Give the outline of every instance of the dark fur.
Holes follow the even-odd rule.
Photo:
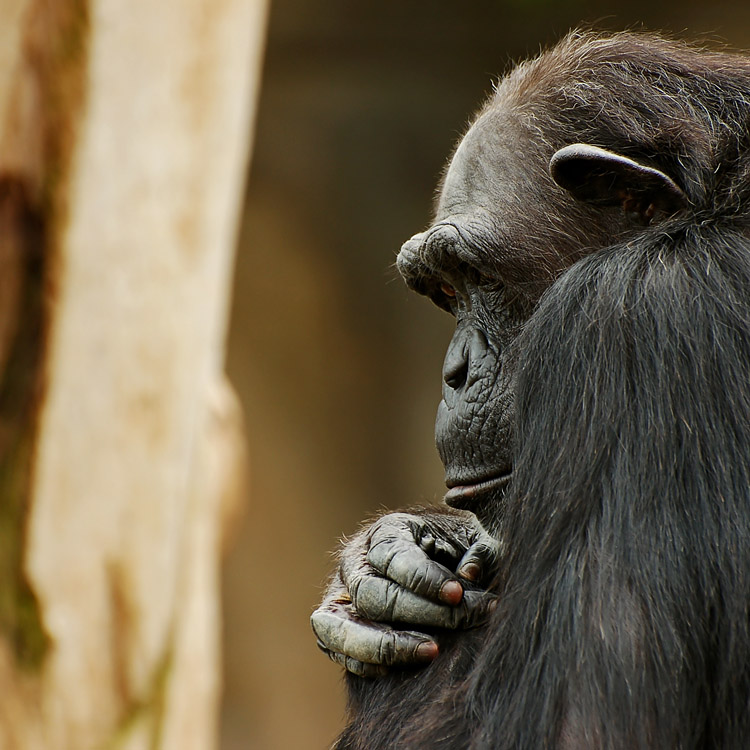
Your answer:
[[[518,69],[501,86],[502,97],[516,109],[531,142],[519,146],[542,155],[570,142],[589,142],[646,160],[670,174],[690,197],[692,209],[657,226],[625,234],[621,242],[590,252],[562,273],[542,297],[517,342],[514,481],[505,498],[496,498],[496,527],[506,544],[496,588],[501,602],[485,629],[441,638],[442,654],[429,668],[374,681],[350,678],[352,722],[338,743],[339,750],[388,748],[750,748],[750,215],[747,141],[750,112],[750,62],[745,58],[701,52],[677,43],[629,34],[607,39],[575,34],[541,58]],[[579,225],[545,215],[566,210],[561,198],[541,199],[528,209],[540,230],[526,262],[560,265],[549,249],[581,242]],[[530,175],[549,190],[540,159],[530,159]]]

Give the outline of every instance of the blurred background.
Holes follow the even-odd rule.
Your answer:
[[[225,679],[221,750],[281,750],[328,747],[343,723],[344,709],[340,670],[318,652],[307,619],[319,599],[338,539],[379,509],[440,501],[443,474],[433,446],[432,426],[440,389],[440,366],[452,326],[448,316],[405,290],[392,267],[400,243],[429,224],[434,187],[448,153],[494,81],[513,61],[535,53],[581,23],[604,29],[644,28],[750,48],[750,4],[743,0],[630,0],[626,3],[589,0],[486,0],[419,3],[388,0],[352,4],[349,0],[271,0],[262,92],[238,254],[227,369],[245,408],[251,452],[250,497],[226,561],[224,583]]]

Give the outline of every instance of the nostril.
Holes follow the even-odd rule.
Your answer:
[[[460,327],[456,332],[447,352],[443,367],[443,378],[446,385],[454,390],[470,387],[479,380],[486,365],[486,359],[489,349],[487,337],[480,329],[473,327]]]
[[[444,382],[451,388],[455,390],[462,387],[466,382],[469,365],[465,347],[451,347],[446,357],[443,369],[443,374]]]

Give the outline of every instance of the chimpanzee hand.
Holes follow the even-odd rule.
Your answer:
[[[445,508],[387,514],[381,517],[346,544],[341,553],[341,563],[319,608],[313,613],[311,621],[321,649],[349,671],[362,676],[383,675],[391,666],[414,666],[432,661],[438,653],[438,645],[432,636],[410,629],[399,629],[394,624],[421,627],[451,629],[469,628],[482,623],[494,606],[495,597],[480,588],[494,573],[497,555],[497,542],[487,534],[472,514]]]

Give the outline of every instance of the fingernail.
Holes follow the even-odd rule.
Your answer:
[[[498,599],[494,599],[489,602],[489,603],[487,608],[489,613],[490,613],[494,612],[498,605]]]
[[[463,588],[458,581],[448,581],[442,585],[439,595],[441,600],[448,604],[454,605],[459,604],[463,596]]]
[[[420,644],[416,649],[415,653],[418,658],[423,661],[432,661],[437,656],[439,651],[437,643],[429,641],[427,641]]]
[[[460,576],[470,581],[478,581],[481,571],[480,566],[476,563],[470,562],[461,567],[459,574]]]

